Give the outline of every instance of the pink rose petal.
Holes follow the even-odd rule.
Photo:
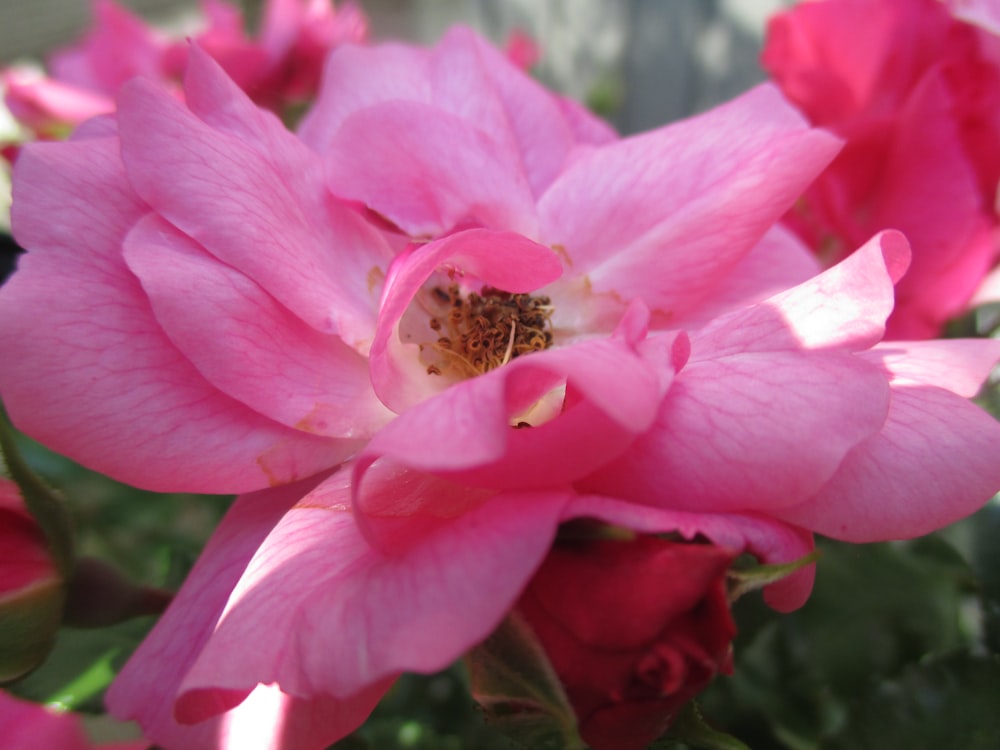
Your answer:
[[[946,525],[979,509],[1000,487],[1000,468],[993,448],[1000,439],[1000,426],[993,417],[963,399],[943,389],[923,386],[894,387],[888,417],[882,430],[849,453],[835,475],[816,496],[797,507],[776,512],[778,517],[832,537],[856,543],[921,536]]]
[[[704,115],[593,150],[574,161],[538,202],[543,240],[564,249],[576,274],[586,274],[595,292],[613,291],[623,299],[640,296],[654,312],[669,316],[683,315],[709,294],[713,286],[762,238],[766,231],[838,150],[838,141],[819,131],[811,131],[772,88],[762,87]]]
[[[277,682],[285,692],[296,695],[326,694],[346,699],[403,671],[432,672],[443,668],[495,629],[544,555],[555,534],[557,519],[566,501],[566,492],[499,494],[422,532],[418,523],[409,539],[402,536],[392,548],[374,550],[360,533],[350,509],[350,471],[340,471],[295,505],[260,544],[197,660],[184,679],[179,707],[182,713],[206,691],[241,694],[258,682]],[[257,643],[233,658],[234,644]]]
[[[119,103],[119,123],[122,136],[122,154],[133,187],[157,212],[221,260],[241,270],[317,330],[337,333],[353,346],[363,348],[373,328],[376,297],[367,280],[384,271],[391,252],[378,235],[344,207],[337,206],[323,188],[322,170],[314,155],[288,135],[275,134],[256,143],[210,126],[148,83],[136,80],[123,89]],[[207,62],[202,68],[192,68],[191,76],[223,77],[216,64]],[[226,89],[226,94],[243,107],[244,95],[230,83],[226,87],[210,80],[206,85]],[[159,179],[166,169],[172,175],[170,180]],[[222,98],[215,105],[222,110],[228,105]],[[350,258],[350,264],[340,263],[339,258]]]
[[[223,520],[173,603],[122,671],[106,695],[109,708],[118,718],[138,720],[149,737],[164,746],[200,750],[293,747],[319,750],[355,728],[367,716],[387,686],[385,682],[373,685],[347,701],[320,695],[296,698],[272,686],[249,684],[242,690],[206,691],[180,705],[175,718],[174,702],[180,684],[203,650],[233,588],[259,545],[298,497],[308,490],[310,485],[298,484],[241,497]],[[242,657],[243,648],[239,645],[236,660]],[[198,719],[202,723],[184,724]]]
[[[119,253],[126,233],[146,208],[127,188],[114,140],[90,140],[61,144],[39,144],[26,147],[18,161],[18,198],[12,216],[19,241],[39,252],[29,252],[0,297],[0,389],[17,426],[58,451],[121,480],[154,490],[224,492],[254,489],[308,475],[337,461],[330,443],[274,423],[217,391],[182,357],[157,324],[144,294]],[[107,209],[95,215],[89,197],[100,193]]]
[[[370,385],[367,364],[363,357],[335,336],[316,331],[291,314],[251,280],[211,256],[163,220],[151,214],[139,222],[125,240],[125,256],[131,270],[139,277],[157,318],[170,339],[209,382],[255,410],[290,427],[325,436],[365,439],[392,416],[376,399]]]

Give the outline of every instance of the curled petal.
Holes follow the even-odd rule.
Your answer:
[[[327,60],[319,95],[300,125],[298,133],[304,142],[318,153],[326,151],[346,119],[354,113],[384,101],[405,101],[429,103],[431,99],[430,60],[427,51],[419,48],[390,43],[374,48],[355,46],[344,46],[334,51]]]
[[[888,231],[877,235],[845,260],[824,272],[759,304],[719,318],[699,333],[699,342],[707,356],[720,356],[735,352],[841,348],[856,351],[867,349],[881,340],[885,330],[885,322],[893,307],[893,285],[906,270],[909,259],[909,245],[899,232]]]
[[[673,375],[685,362],[689,346],[685,334],[672,333],[645,340],[638,349],[618,338],[589,341],[526,355],[484,375],[458,383],[408,410],[374,436],[357,463],[358,502],[364,507],[363,471],[378,458],[388,457],[407,466],[437,473],[478,486],[507,488],[550,487],[578,479],[625,451],[636,437],[648,429]],[[556,393],[555,413],[531,425],[519,416],[528,414]]]
[[[399,323],[418,291],[437,269],[444,268],[453,273],[458,281],[467,276],[472,280],[513,293],[531,292],[553,281],[561,272],[561,265],[552,250],[516,234],[473,228],[415,248],[398,258],[389,273],[379,316],[378,328],[370,351],[372,383],[378,396],[390,409],[400,412],[447,385],[440,381],[432,381],[419,357],[419,342],[408,343],[400,340]],[[431,328],[426,327],[428,341],[433,340]]]

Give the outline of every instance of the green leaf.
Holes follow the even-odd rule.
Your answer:
[[[727,575],[729,583],[729,601],[735,601],[750,591],[754,591],[781,580],[807,566],[816,562],[821,557],[821,549],[816,549],[810,553],[792,562],[780,564],[762,564],[743,569],[731,569]]]
[[[526,623],[515,613],[511,613],[486,641],[471,651],[467,658],[473,696],[483,709],[489,723],[525,747],[535,750],[577,750],[586,747],[578,735],[575,716],[563,689],[542,648]]]
[[[964,653],[955,653],[907,669],[898,680],[883,683],[871,698],[855,705],[844,729],[825,748],[832,750],[883,750],[887,748],[906,748],[910,750],[996,750],[1000,744],[1000,660],[996,657],[979,657]]]
[[[433,750],[511,750],[515,745],[503,733],[485,725],[482,709],[473,702],[468,689],[468,675],[463,665],[459,662],[443,672],[431,675],[403,674],[393,685],[367,721],[356,733],[334,745],[335,750],[406,750],[417,747]]]
[[[94,661],[87,665],[83,670],[47,699],[46,704],[65,710],[78,708],[99,697],[116,676],[119,657],[121,653],[119,649],[113,648],[97,654]]]
[[[63,709],[99,712],[103,710],[103,693],[132,652],[155,622],[154,618],[147,617],[133,620],[115,626],[92,630],[64,628],[59,631],[54,648],[46,662],[31,674],[11,687],[12,691],[23,698],[40,703],[56,705]]]
[[[667,750],[682,744],[688,747],[700,750],[751,750],[748,746],[733,736],[715,729],[707,724],[696,704],[693,700],[678,713],[666,735],[651,746],[649,750]]]
[[[853,702],[870,693],[884,679],[892,679],[908,666],[935,654],[970,645],[972,639],[961,613],[967,609],[970,583],[974,580],[964,562],[943,538],[931,537],[913,542],[856,545],[820,540],[823,551],[812,596],[802,609],[784,616],[767,610],[755,596],[745,596],[733,605],[739,632],[735,646],[734,675],[716,680],[699,698],[708,716],[717,717],[721,727],[753,748],[800,750],[822,747],[824,738],[835,735],[843,726]]]
[[[891,676],[907,663],[915,663],[930,653],[948,650],[963,645],[958,614],[969,572],[942,556],[943,541],[921,540],[917,543],[853,545],[824,541],[825,557],[819,568],[814,593],[807,605],[797,612],[778,621],[786,645],[797,658],[808,660],[809,672],[815,676],[815,686],[831,689],[845,697],[854,697],[880,676]]]

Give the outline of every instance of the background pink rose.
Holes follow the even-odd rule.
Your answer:
[[[786,220],[826,262],[836,262],[880,229],[893,228],[903,231],[913,247],[912,267],[896,288],[896,305],[888,324],[889,338],[924,338],[936,335],[947,320],[963,312],[997,257],[995,197],[1000,176],[1000,40],[991,32],[952,17],[945,3],[929,0],[826,0],[801,4],[771,19],[761,62],[792,102],[816,125],[828,128],[847,141],[842,152],[804,195]]]
[[[325,55],[339,44],[365,41],[368,21],[357,6],[349,1],[336,11],[332,0],[269,0],[263,6],[261,27],[256,37],[247,37],[242,11],[222,0],[202,0],[203,27],[185,38],[175,38],[152,26],[112,0],[93,0],[93,25],[79,41],[53,53],[48,60],[49,77],[14,67],[3,72],[7,104],[14,116],[41,137],[65,137],[74,126],[95,115],[112,112],[119,87],[134,76],[146,77],[178,88],[186,68],[190,39],[206,50],[257,103],[280,112],[289,105],[301,104],[316,93]]]

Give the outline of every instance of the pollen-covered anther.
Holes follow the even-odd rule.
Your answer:
[[[456,283],[446,289],[439,287],[432,288],[430,297],[441,311],[429,320],[431,330],[441,335],[428,346],[442,358],[426,367],[428,374],[443,374],[450,371],[464,377],[470,377],[490,371],[521,355],[548,348],[552,343],[550,319],[552,312],[550,299],[545,296],[534,297],[528,294],[515,294],[487,286],[480,291],[464,295]]]

